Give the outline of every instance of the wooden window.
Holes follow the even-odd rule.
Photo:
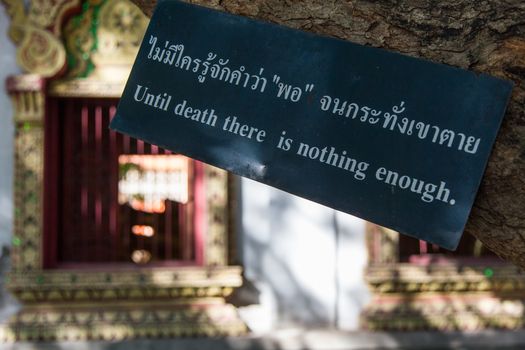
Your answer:
[[[136,264],[150,266],[172,264],[201,264],[202,251],[197,222],[202,216],[199,203],[204,198],[198,198],[193,194],[202,192],[195,188],[202,185],[202,166],[189,159],[135,139],[110,131],[108,125],[115,112],[118,101],[114,99],[50,99],[45,121],[44,264],[45,268],[91,266],[95,264]]]

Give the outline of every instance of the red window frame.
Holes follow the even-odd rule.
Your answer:
[[[59,239],[68,220],[74,219],[62,216],[64,208],[67,204],[62,192],[64,176],[63,152],[68,152],[68,137],[74,137],[64,131],[64,119],[77,113],[86,113],[85,108],[95,108],[95,114],[103,110],[109,111],[109,120],[114,114],[118,101],[114,99],[102,98],[48,98],[44,129],[45,134],[44,141],[43,236],[43,265],[45,269],[68,268],[86,268],[105,267],[109,264],[113,267],[124,267],[137,266],[132,263],[106,262],[73,263],[60,261],[59,256],[60,250]],[[206,210],[204,182],[204,165],[196,161],[191,161],[190,166],[192,178],[189,191],[192,205],[184,207],[179,205],[179,218],[185,218],[189,220],[180,220],[177,224],[182,233],[181,238],[181,246],[179,259],[173,259],[153,264],[139,265],[144,267],[161,266],[172,266],[203,265]],[[116,133],[110,131],[109,136],[111,140],[103,142],[95,138],[95,142],[90,145],[96,148],[96,152],[110,152],[109,158],[114,158],[110,173],[113,189],[110,209],[110,220],[116,220],[118,201],[116,197],[118,182],[118,156],[121,152],[116,149],[115,143]],[[137,140],[137,147],[151,147]],[[115,229],[116,222],[111,222],[109,226],[111,231]],[[120,238],[113,232],[108,235],[114,239]],[[97,234],[106,234],[109,232],[99,232]],[[94,117],[91,110],[89,117]]]

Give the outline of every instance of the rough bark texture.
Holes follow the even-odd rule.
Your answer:
[[[290,0],[218,0],[212,1],[198,0],[190,2],[241,15],[268,21],[303,30],[389,50],[479,72],[483,72],[515,82],[512,98],[488,165],[486,172],[465,232],[475,235],[489,248],[505,259],[525,269],[525,7],[524,0],[489,1],[469,0],[410,0],[406,1],[394,0],[369,1],[317,0],[294,1]],[[156,1],[132,0],[150,16]]]

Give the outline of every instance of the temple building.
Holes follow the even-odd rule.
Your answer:
[[[477,331],[486,329],[521,330],[524,321],[525,278],[518,268],[499,259],[472,236],[465,235],[456,253],[448,251],[227,172],[133,138],[109,130],[108,125],[113,116],[149,20],[129,0],[2,0],[4,7],[0,16],[0,79],[4,79],[6,89],[0,92],[0,242],[5,246],[2,264],[11,266],[2,277],[5,290],[0,322],[0,343],[109,340],[225,336],[246,336],[289,327],[337,329],[343,331]]]

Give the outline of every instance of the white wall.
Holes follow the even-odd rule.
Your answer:
[[[9,20],[2,6],[0,4],[0,114],[0,322],[6,319],[18,310],[19,306],[17,302],[9,295],[4,291],[3,280],[8,264],[8,258],[2,255],[1,247],[10,245],[13,223],[13,146],[14,126],[12,122],[13,112],[10,100],[5,89],[5,81],[7,76],[19,73],[15,60],[15,49],[13,45],[9,40],[7,34]]]
[[[368,292],[363,279],[363,271],[366,264],[365,230],[364,221],[247,179],[242,179],[242,224],[243,234],[241,240],[243,264],[246,278],[254,284],[259,293],[259,306],[251,306],[241,309],[241,315],[253,330],[262,332],[286,326],[329,327],[347,330],[357,329],[359,315],[368,298]]]
[[[5,245],[9,245],[11,238],[13,215],[13,139],[14,127],[12,121],[13,112],[10,100],[5,89],[5,81],[7,76],[19,73],[15,60],[15,48],[8,38],[7,33],[9,21],[4,8],[0,5],[0,107],[0,246]]]

